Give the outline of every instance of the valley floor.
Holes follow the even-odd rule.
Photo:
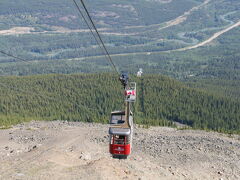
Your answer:
[[[17,125],[10,129],[0,130],[0,179],[42,179],[136,179],[192,179],[217,179],[240,179],[240,136],[235,135],[230,137],[227,135],[211,132],[188,130],[178,130],[173,128],[161,127],[152,127],[148,129],[135,127],[134,132],[133,154],[126,160],[122,159],[113,159],[108,152],[108,125],[55,121],[53,122],[33,122]]]

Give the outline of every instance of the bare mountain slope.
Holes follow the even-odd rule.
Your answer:
[[[18,125],[11,129],[0,131],[0,179],[104,179],[240,179],[240,136],[228,137],[222,134],[210,132],[186,130],[177,130],[172,128],[154,127],[147,129],[135,128],[133,151],[132,155],[126,160],[112,159],[108,151],[108,135],[107,137],[108,126],[99,124],[73,123],[56,121],[54,122],[34,122]]]

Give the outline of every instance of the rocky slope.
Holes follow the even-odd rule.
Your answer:
[[[127,159],[113,159],[108,152],[108,125],[54,121],[55,122],[33,122],[17,125],[10,129],[0,130],[0,179],[87,179],[189,179],[240,179],[240,136],[236,135],[232,136],[211,132],[187,130],[179,130],[171,128],[161,127],[152,127],[148,129],[135,127],[134,134],[133,154]]]

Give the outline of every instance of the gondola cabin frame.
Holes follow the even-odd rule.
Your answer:
[[[125,112],[123,111],[115,111],[111,113],[110,122],[110,124],[113,126],[109,128],[109,151],[113,156],[114,157],[123,157],[127,158],[127,156],[131,154],[132,140],[132,126],[128,127],[130,128],[125,128],[121,127],[125,122]],[[131,126],[133,122],[133,120],[132,113],[130,113],[130,118],[129,116],[130,122]]]

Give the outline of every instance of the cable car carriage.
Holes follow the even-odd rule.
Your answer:
[[[125,90],[125,101],[130,102],[135,102],[136,100],[136,83],[134,82],[130,82],[129,85]]]
[[[129,120],[129,124],[125,124],[127,123],[125,120],[125,112],[123,111],[115,111],[111,113],[111,115],[110,122],[111,126],[109,129],[110,142],[109,143],[109,150],[113,157],[118,158],[127,158],[128,154],[129,156],[131,152],[132,139],[133,129],[133,117],[131,111],[130,113]]]

